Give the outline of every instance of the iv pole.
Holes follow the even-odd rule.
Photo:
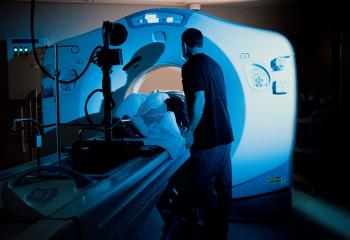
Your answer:
[[[60,121],[60,107],[59,88],[59,77],[60,73],[58,68],[59,64],[58,55],[58,46],[56,43],[54,47],[55,49],[55,79],[56,107],[56,141],[57,161],[57,167],[61,167],[61,139],[60,130],[61,126]]]

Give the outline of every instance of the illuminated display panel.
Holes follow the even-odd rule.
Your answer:
[[[184,20],[184,16],[179,14],[173,13],[157,12],[155,13],[145,13],[145,14],[134,17],[131,21],[134,26],[142,26],[152,24],[161,24],[178,25],[182,24]]]

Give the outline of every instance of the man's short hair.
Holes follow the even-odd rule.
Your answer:
[[[203,45],[203,36],[200,30],[194,28],[190,28],[186,30],[185,30],[182,35],[182,41],[191,48],[198,47],[202,47]]]

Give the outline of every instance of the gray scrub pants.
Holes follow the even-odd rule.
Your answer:
[[[203,217],[206,231],[205,235],[207,239],[226,239],[228,228],[228,220],[231,200],[232,198],[232,176],[230,152],[231,144],[226,145],[221,145],[209,149],[199,150],[191,150],[190,169],[191,193],[192,191],[193,200],[198,207]]]

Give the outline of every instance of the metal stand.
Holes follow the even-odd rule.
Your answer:
[[[110,72],[112,67],[108,60],[105,59],[103,62],[101,67],[103,75],[102,84],[103,93],[104,99],[104,119],[105,137],[105,141],[111,141],[112,139],[112,131],[111,127],[112,119],[111,106],[112,102],[111,89],[111,85]],[[109,46],[110,42],[110,34],[108,30],[108,28],[109,22],[104,22],[103,25],[104,32],[103,33],[103,56],[108,59]]]
[[[102,28],[103,32],[103,47],[101,51],[97,52],[97,64],[102,70],[103,76],[102,83],[102,87],[104,99],[104,115],[105,141],[109,143],[112,139],[112,112],[111,112],[115,105],[112,97],[111,88],[111,80],[110,76],[111,70],[113,65],[122,65],[122,53],[121,49],[110,49],[109,46],[111,45],[115,46],[120,44],[125,41],[127,34],[125,27],[119,24],[114,24],[108,21],[105,21]],[[116,35],[118,32],[122,33],[120,35]]]
[[[56,96],[56,141],[57,161],[57,167],[60,167],[61,165],[61,145],[60,126],[61,128],[60,119],[60,107],[59,88],[59,77],[60,73],[58,68],[59,64],[58,57],[58,46],[59,45],[55,44],[55,70]]]

